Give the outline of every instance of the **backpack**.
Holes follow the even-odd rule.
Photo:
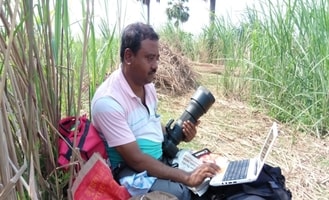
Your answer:
[[[292,194],[290,190],[286,188],[284,175],[283,175],[280,167],[274,167],[270,165],[265,163],[261,172],[257,180],[251,183],[238,184],[234,185],[216,187],[210,186],[207,193],[210,199],[215,200],[292,200]]]
[[[75,131],[76,119],[78,120],[77,126],[76,145],[83,160],[86,161],[97,151],[105,160],[109,157],[107,155],[105,141],[101,137],[101,133],[99,133],[89,120],[85,114],[77,118],[74,116],[65,117],[59,121],[59,132],[62,137],[59,137],[58,144],[58,157],[57,161],[60,166],[67,170],[69,166],[72,154],[72,150]]]

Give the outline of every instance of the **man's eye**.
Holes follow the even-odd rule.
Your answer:
[[[149,61],[153,61],[155,58],[155,56],[153,55],[149,55],[151,56],[147,56],[147,58]]]

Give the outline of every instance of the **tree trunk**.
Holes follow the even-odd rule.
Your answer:
[[[150,22],[150,0],[147,0],[147,23],[149,26]]]
[[[215,19],[215,12],[216,4],[216,0],[210,0],[210,21],[209,21],[211,25],[214,21]]]
[[[150,0],[143,0],[143,5],[144,3],[147,7],[147,24],[150,24]]]
[[[147,24],[150,24],[150,0],[144,0],[141,2],[147,6]],[[156,2],[160,3],[160,0],[156,0]]]

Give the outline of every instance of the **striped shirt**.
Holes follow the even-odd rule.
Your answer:
[[[139,97],[137,97],[130,87],[123,74],[121,66],[110,75],[98,88],[92,100],[91,109],[92,121],[95,127],[98,131],[102,132],[109,147],[108,151],[111,164],[113,168],[118,164],[123,161],[121,156],[117,152],[114,147],[122,145],[136,141],[142,152],[158,159],[162,156],[162,149],[163,135],[160,115],[157,114],[157,109],[158,101],[155,88],[153,83],[146,84],[144,87],[145,91],[145,102],[146,106],[144,106]]]

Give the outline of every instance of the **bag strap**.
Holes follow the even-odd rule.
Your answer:
[[[86,117],[85,115],[78,117],[79,123],[77,129],[78,129],[78,133],[82,130],[80,130],[82,127],[82,123],[86,124],[85,125],[84,130],[80,138],[79,142],[77,146],[80,150],[80,154],[81,153],[83,152],[86,158],[88,159],[89,157],[87,153],[88,152],[81,151],[81,150],[86,140],[90,126],[90,122]],[[76,122],[76,117],[67,117],[60,121],[59,125],[61,128],[66,134],[67,135],[63,135],[63,132],[62,134],[68,144],[73,147],[73,141],[70,140],[69,136],[75,133],[73,132],[75,131],[70,130],[72,127]],[[70,160],[70,158],[72,155],[72,150],[73,149],[69,148],[68,149],[64,156],[67,160]]]
[[[70,160],[72,153],[72,149],[69,147],[66,152],[64,156],[67,160]],[[71,142],[69,138],[65,138],[66,142],[70,144],[70,146],[74,147],[73,146],[73,142]]]
[[[276,184],[276,187],[272,187],[275,188],[279,188],[279,186],[274,182],[275,181],[276,181],[277,181],[281,184],[284,189],[285,185],[285,178],[280,171],[282,170],[278,167],[272,167],[266,164],[263,167],[263,171],[270,177],[274,181],[269,181],[270,182],[272,182]],[[274,173],[271,173],[271,168]]]
[[[80,140],[77,146],[80,150],[80,153],[84,152],[82,153],[84,153],[86,158],[89,159],[89,157],[87,153],[88,152],[81,151],[86,141],[87,136],[90,128],[92,128],[89,126],[92,126],[90,121],[87,118],[84,123],[85,123],[84,131],[83,132],[80,138]],[[81,124],[81,121],[80,122]]]

